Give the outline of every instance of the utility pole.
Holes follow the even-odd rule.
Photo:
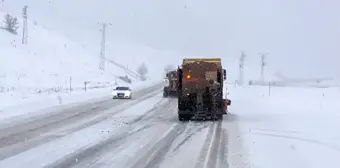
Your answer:
[[[243,51],[239,59],[239,81],[238,79],[239,83],[237,84],[242,85],[243,85],[244,75],[243,77],[244,73],[243,75],[244,64],[244,60],[246,56],[244,52]]]
[[[97,23],[101,25],[102,25],[102,29],[100,30],[102,33],[101,47],[100,58],[100,62],[99,66],[100,70],[105,71],[105,62],[106,58],[105,58],[106,42],[106,29],[108,25],[108,23]],[[112,25],[110,22],[109,25]]]
[[[23,20],[23,29],[22,40],[22,44],[27,44],[28,33],[27,24],[27,10],[28,6],[24,6],[22,14]]]
[[[267,67],[267,62],[265,61],[267,54],[268,53],[260,53],[261,57],[261,65],[260,63],[261,67],[261,82],[264,82],[264,69],[266,65]]]
[[[106,41],[106,31],[107,23],[103,23],[102,26],[101,32],[102,32],[101,48],[100,57],[100,64],[99,66],[100,70],[105,71],[105,51],[106,47],[105,49],[106,45],[105,47]]]
[[[69,80],[69,88],[71,94],[72,91],[72,77],[70,77]]]
[[[4,0],[1,0],[1,4],[0,9],[3,9],[4,7]]]

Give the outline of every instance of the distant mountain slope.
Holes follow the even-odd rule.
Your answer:
[[[46,88],[60,86],[64,87],[70,85],[70,78],[73,85],[75,86],[79,85],[84,86],[84,81],[105,82],[111,82],[116,79],[115,75],[125,75],[126,73],[118,68],[110,65],[106,62],[106,73],[102,75],[99,69],[99,56],[91,55],[81,46],[69,39],[51,30],[44,29],[44,28],[29,21],[28,24],[28,45],[21,45],[22,30],[21,18],[18,18],[19,24],[18,34],[14,35],[3,29],[0,30],[0,86],[19,88]],[[0,13],[0,19],[3,20],[5,13]],[[5,23],[1,22],[1,27]],[[114,71],[114,75],[109,73]]]

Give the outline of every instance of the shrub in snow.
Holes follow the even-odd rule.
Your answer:
[[[132,82],[132,80],[126,75],[124,76],[119,76],[119,78],[127,83],[131,84]]]
[[[59,105],[63,104],[62,103],[62,99],[60,95],[57,96],[57,97]]]
[[[140,76],[142,81],[145,81],[146,79],[146,74],[148,73],[148,69],[146,65],[144,64],[146,63],[143,63],[138,67],[137,72]]]
[[[4,17],[4,21],[3,22],[5,23],[4,27],[5,25],[4,29],[14,34],[17,34],[18,25],[18,21],[17,18],[8,14],[7,13]]]

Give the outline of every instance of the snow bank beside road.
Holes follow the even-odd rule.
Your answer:
[[[229,87],[230,97],[233,103],[230,109],[231,115],[234,120],[238,122],[241,128],[241,138],[249,154],[243,157],[248,157],[253,167],[270,168],[299,168],[303,167],[314,168],[324,167],[331,168],[335,168],[340,167],[340,162],[338,158],[340,154],[340,135],[339,131],[340,125],[338,121],[340,117],[340,105],[338,102],[340,98],[340,91],[335,88],[328,89],[304,88],[272,88],[269,93],[268,87],[239,87],[237,88]]]

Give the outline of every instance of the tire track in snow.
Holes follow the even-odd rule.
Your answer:
[[[0,123],[0,131],[3,130],[7,130],[11,128],[18,127],[32,123],[33,126],[34,124],[35,123],[41,123],[49,118],[54,118],[61,115],[61,113],[67,111],[67,114],[63,114],[65,115],[74,114],[78,114],[81,108],[83,110],[88,110],[94,106],[93,109],[94,110],[108,103],[112,103],[112,105],[118,105],[126,100],[114,99],[113,101],[111,96],[106,96],[102,98],[92,99],[77,103],[73,103],[65,105],[59,106],[50,107],[42,110],[38,110],[41,111],[36,115],[34,116],[30,115],[25,117],[26,119],[24,120],[7,123],[3,124],[4,123]],[[161,84],[157,84],[136,91],[134,94],[137,98],[149,94],[154,91],[162,88],[164,86]],[[15,131],[21,131],[19,130],[11,130],[12,133],[15,133]],[[134,97],[133,99],[130,101],[134,101]],[[48,113],[43,113],[46,111]]]
[[[340,147],[333,144],[324,142],[317,140],[315,140],[311,138],[300,137],[296,136],[282,135],[277,134],[263,133],[256,133],[250,132],[251,134],[256,135],[265,136],[273,138],[276,138],[289,139],[303,142],[308,143],[314,144],[326,147],[337,151],[340,152]]]
[[[219,151],[221,137],[222,131],[222,126],[221,128],[222,122],[218,122],[216,125],[214,136],[211,142],[211,146],[210,151],[207,162],[206,167],[211,168],[216,167],[218,155],[218,149]]]
[[[80,163],[82,161],[80,160],[85,160],[93,157],[101,153],[101,151],[106,149],[108,146],[117,147],[120,143],[122,141],[126,138],[135,134],[152,126],[150,125],[146,125],[141,128],[134,130],[130,132],[125,132],[116,136],[114,136],[95,145],[87,147],[83,149],[81,149],[74,153],[65,157],[65,159],[62,159],[50,165],[45,167],[46,168],[63,168],[75,166],[75,165]]]
[[[62,137],[68,134],[90,126],[98,123],[104,120],[108,117],[119,113],[124,110],[128,109],[131,105],[135,103],[139,103],[144,101],[155,96],[160,91],[155,91],[148,94],[144,95],[138,98],[133,101],[116,101],[109,104],[104,104],[109,101],[105,101],[98,104],[93,108],[91,105],[87,105],[88,107],[87,111],[80,112],[76,112],[76,114],[72,116],[73,111],[70,111],[71,117],[68,112],[63,112],[60,117],[56,119],[52,118],[52,122],[44,122],[40,123],[39,121],[30,122],[26,124],[12,127],[12,128],[0,130],[0,136],[3,135],[0,139],[0,147],[1,151],[0,158],[2,160],[6,158],[19,153],[48,142]],[[61,128],[79,121],[81,119],[87,119],[91,117],[101,116],[100,115],[104,115],[96,119],[86,122],[72,129],[65,133],[51,135],[46,137],[41,137],[41,135],[52,130]],[[104,114],[100,113],[101,111],[106,110],[112,108],[116,108],[120,107],[121,108],[110,113]],[[11,130],[19,130],[21,131],[11,134]],[[56,117],[54,114],[48,117]],[[29,126],[33,124],[33,128]],[[8,149],[4,148],[8,146]],[[117,107],[113,106],[120,105]],[[73,108],[69,109],[73,110]],[[48,118],[44,120],[48,120]],[[59,120],[59,118],[63,118]],[[103,107],[99,106],[102,105]],[[82,107],[85,108],[85,106]],[[66,114],[66,116],[63,115]]]
[[[47,131],[54,128],[58,128],[58,127],[61,122],[63,125],[66,123],[62,123],[66,121],[70,122],[76,119],[83,118],[87,118],[96,115],[100,112],[111,108],[118,105],[123,105],[128,103],[131,104],[133,103],[126,101],[115,101],[113,102],[105,101],[97,104],[92,104],[87,106],[80,109],[76,109],[72,108],[64,111],[69,111],[67,112],[63,112],[60,116],[60,114],[53,115],[43,119],[31,122],[26,123],[22,125],[12,127],[0,130],[0,148],[5,146],[14,144],[21,141],[30,139],[34,136],[36,132],[41,130],[46,132]],[[135,102],[139,100],[144,100],[152,97],[159,92],[155,92],[150,95],[145,96],[133,101]],[[27,135],[24,138],[23,135]],[[106,104],[109,102],[111,104]]]
[[[196,166],[195,164],[195,168],[212,168],[217,167],[221,163],[217,161],[222,159],[220,155],[222,154],[221,149],[225,148],[225,138],[223,134],[222,123],[222,121],[217,121],[210,125],[208,133],[204,144],[201,150],[200,157],[199,156]],[[223,160],[225,160],[224,157]]]
[[[176,138],[182,134],[183,134],[188,125],[188,123],[177,123],[170,131],[155,144],[152,148],[147,151],[145,151],[144,155],[133,164],[134,165],[129,168],[154,168],[159,167],[159,165],[162,161],[164,157],[167,153],[171,147]]]
[[[128,108],[133,107],[129,105],[132,103],[128,103],[127,106],[128,106],[127,108],[125,104],[123,104],[124,106],[118,108],[113,110],[112,112],[105,114],[107,115],[100,116],[100,117],[93,120],[88,121],[83,124],[73,128],[64,130],[63,132],[66,132],[67,134],[72,133],[77,131],[91,126],[99,123],[107,119],[108,119],[108,117],[116,115],[121,113],[125,110],[130,109]],[[144,99],[142,99],[144,100],[136,103],[141,103],[144,101],[154,97],[154,96],[158,94],[158,92],[155,94],[150,95]],[[152,109],[151,109],[141,116],[135,119],[140,119],[147,115],[148,113],[152,112],[154,108]],[[160,104],[165,100],[161,99],[155,105]],[[132,121],[132,123],[134,122],[136,121]]]
[[[116,148],[121,144],[129,137],[143,130],[150,128],[155,125],[147,122],[149,120],[153,118],[156,113],[163,112],[160,110],[166,108],[174,101],[167,101],[165,105],[159,106],[167,99],[162,99],[156,103],[153,108],[147,111],[142,115],[136,118],[131,122],[129,128],[135,128],[141,126],[140,122],[144,121],[146,124],[136,131],[130,131],[124,132],[118,135],[119,136],[114,136],[93,146],[88,147],[84,149],[79,150],[71,155],[67,156],[63,159],[56,162],[46,167],[50,168],[71,167],[79,165],[89,165],[95,163],[100,157],[104,153],[109,149]]]
[[[94,156],[90,157],[90,159],[82,159],[82,161],[74,166],[75,168],[92,167],[106,167],[109,165],[113,165],[116,167],[117,162],[123,161],[126,157],[124,157],[124,152],[132,146],[135,145],[134,143],[141,139],[137,138],[146,136],[150,139],[150,135],[160,135],[159,133],[155,134],[152,132],[163,128],[160,130],[168,130],[170,127],[169,123],[165,123],[157,117],[165,114],[168,119],[174,117],[174,107],[176,107],[176,103],[175,99],[161,99],[167,103],[161,106],[156,106],[150,110],[155,109],[155,111],[150,114],[146,117],[141,120],[140,117],[133,120],[136,121],[140,121],[139,124],[152,124],[151,128],[147,130],[143,130],[144,134],[137,136],[130,136],[116,144],[111,146],[107,146],[107,148]],[[122,156],[123,160],[111,159]],[[141,142],[140,144],[148,145],[148,141],[146,142]],[[132,148],[133,152],[136,148]],[[158,136],[153,139],[159,138]],[[122,146],[126,146],[123,149]],[[128,165],[124,167],[129,167]],[[164,133],[163,131],[159,132]],[[135,152],[138,153],[138,151]]]
[[[227,149],[228,141],[228,132],[223,128],[221,133],[222,133],[221,137],[222,137],[220,140],[219,153],[218,151],[219,155],[219,159],[218,157],[219,162],[217,167],[222,168],[229,168],[229,165],[227,160],[228,152],[228,147]]]
[[[215,125],[214,123],[210,125],[209,124],[209,128],[208,133],[206,137],[206,139],[200,153],[200,155],[198,159],[197,164],[196,163],[195,168],[200,168],[205,166],[201,164],[207,159],[205,159],[208,154],[209,148],[209,146],[211,142],[214,131],[214,127]]]
[[[189,139],[197,133],[206,128],[210,126],[206,124],[202,124],[204,125],[196,130],[192,131],[189,132],[192,132],[188,134],[178,145],[174,148],[172,152],[175,152],[183,145],[188,141],[189,141]]]

